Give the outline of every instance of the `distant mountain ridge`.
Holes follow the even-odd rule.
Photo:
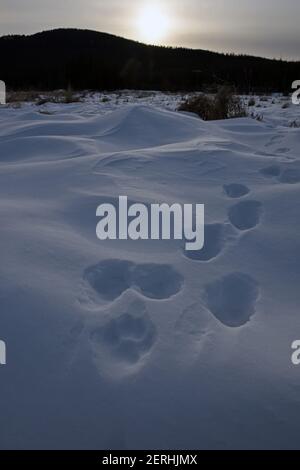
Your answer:
[[[226,83],[233,85],[241,92],[258,91],[290,91],[291,83],[300,77],[300,62],[291,62],[244,55],[225,54],[207,51],[182,48],[171,48],[147,45],[105,33],[90,30],[68,29],[57,29],[28,36],[20,35],[4,36],[0,38],[0,79],[5,81],[9,89],[56,89],[71,86],[75,89],[154,89],[168,91],[198,90]]]

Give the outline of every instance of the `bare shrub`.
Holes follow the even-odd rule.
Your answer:
[[[39,92],[31,91],[8,91],[7,94],[6,99],[7,103],[14,103],[31,102],[35,102],[38,98],[39,100]]]
[[[227,119],[241,117],[245,117],[246,113],[245,108],[240,98],[234,94],[233,90],[229,87],[221,87],[215,96],[203,94],[189,98],[181,104],[178,110],[181,111],[191,112],[196,114],[205,121]]]
[[[8,104],[8,106],[14,109],[20,109],[22,107],[22,103],[17,101],[15,101],[13,102]]]
[[[221,119],[232,118],[245,117],[247,114],[244,105],[239,96],[236,95],[233,90],[229,87],[221,87],[216,96],[216,106],[220,108],[221,113],[222,117]]]
[[[202,95],[197,96],[189,98],[179,106],[178,110],[181,111],[190,112],[196,114],[206,121],[212,120],[215,118],[214,113],[214,99],[207,95],[202,94]]]
[[[45,98],[43,97],[42,99],[40,96],[36,102],[36,105],[39,106],[41,106],[47,104],[49,102],[49,98]]]
[[[256,102],[254,97],[251,97],[248,102],[248,107],[252,107],[256,105]]]
[[[64,92],[63,102],[66,104],[75,103],[80,101],[80,100],[79,96],[74,93],[70,85]]]
[[[263,114],[256,113],[252,112],[250,115],[251,118],[254,119],[259,122],[263,122],[264,118]]]
[[[54,113],[45,109],[41,109],[43,110],[39,110],[39,113],[43,115],[53,115]]]
[[[75,103],[81,100],[80,96],[74,92],[70,86],[67,90],[58,90],[45,92],[39,91],[9,91],[7,94],[7,104],[30,102],[35,103],[38,107],[47,103]]]

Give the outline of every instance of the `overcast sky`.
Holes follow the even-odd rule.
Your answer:
[[[144,8],[155,1],[163,10],[163,14],[168,20],[168,27],[158,40],[153,38],[153,43],[160,43],[175,46],[184,46],[228,52],[240,52],[273,57],[300,59],[300,0],[151,0],[0,0],[0,35],[15,33],[26,34],[59,27],[74,27],[91,29],[107,32],[142,41],[144,40],[139,19]]]

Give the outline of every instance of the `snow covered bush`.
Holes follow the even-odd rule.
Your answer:
[[[235,95],[233,90],[229,87],[224,86],[220,88],[215,96],[201,94],[188,99],[179,106],[179,111],[191,112],[196,114],[205,121],[227,119],[241,117],[246,117],[246,111],[244,105],[239,97]]]

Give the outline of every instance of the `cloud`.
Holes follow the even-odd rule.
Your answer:
[[[300,30],[298,24],[300,16],[300,0],[239,0],[238,5],[236,0],[187,0],[156,0],[166,6],[172,18],[173,29],[165,42],[169,45],[175,45],[224,51],[241,52],[246,52],[274,57],[300,58],[299,46],[300,42]],[[1,0],[0,13],[0,34],[21,33],[31,33],[59,27],[73,27],[93,29],[108,32],[135,39],[134,18],[143,1],[146,5],[150,0],[25,0]]]

